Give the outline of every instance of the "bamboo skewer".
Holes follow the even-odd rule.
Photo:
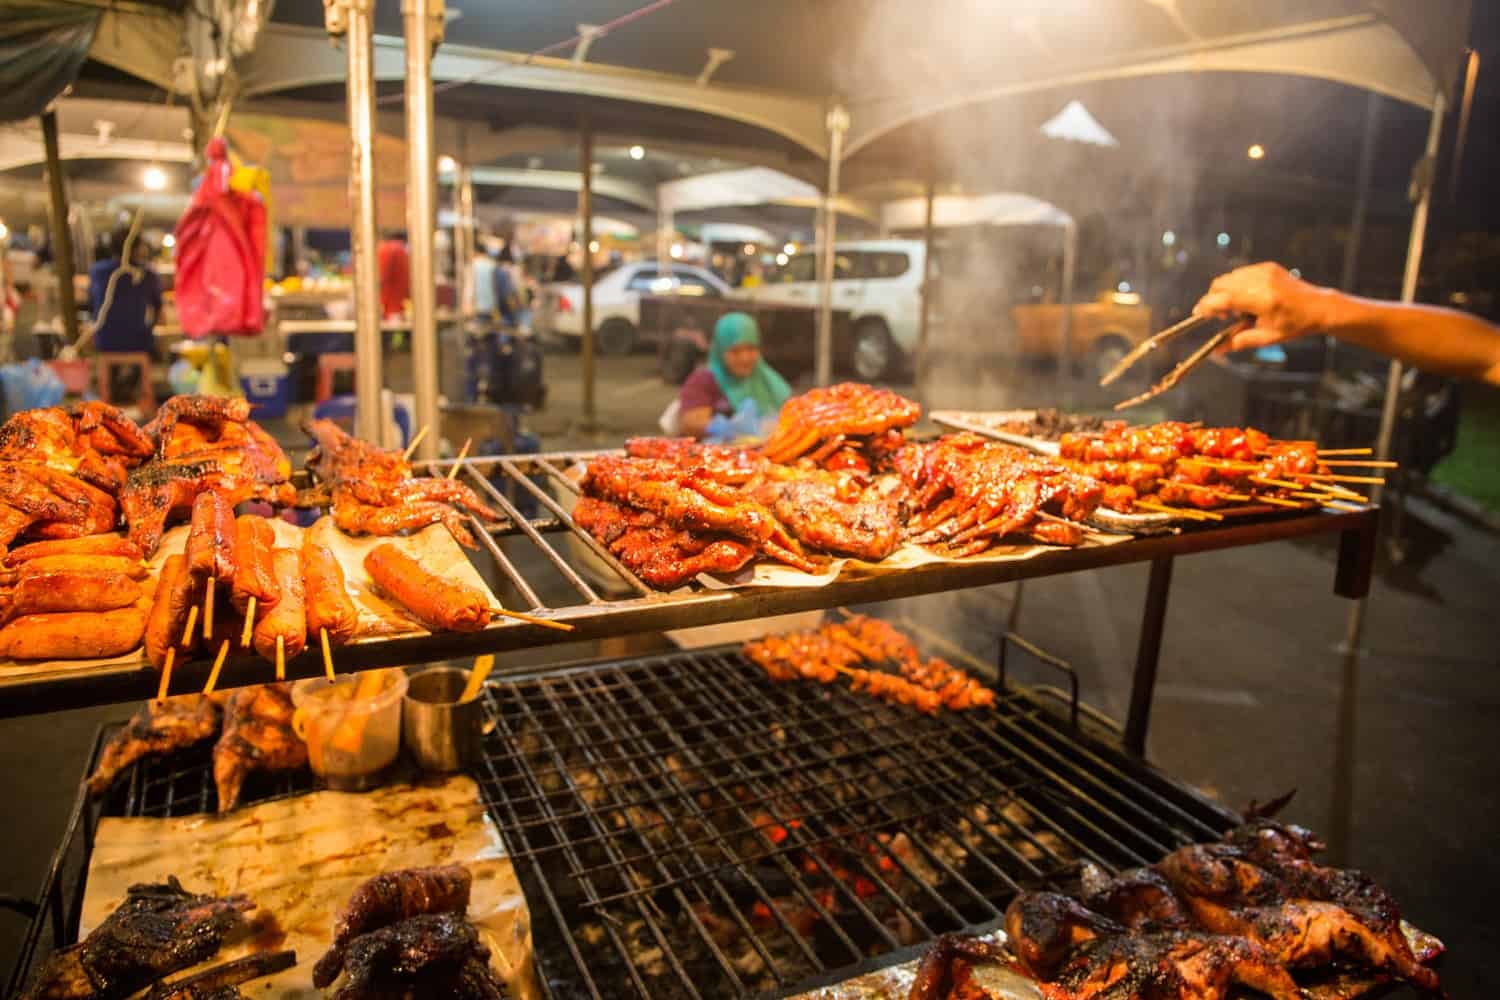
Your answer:
[[[206,641],[211,640],[213,627],[213,615],[215,599],[216,581],[211,577],[207,579],[203,608],[203,637]]]
[[[1207,511],[1190,508],[1176,507],[1138,499],[1134,502],[1134,506],[1150,511],[1178,515],[1192,520],[1207,521],[1223,521],[1222,515]]]
[[[1385,485],[1385,479],[1380,477],[1351,476],[1345,475],[1310,473],[1297,473],[1295,478],[1317,481],[1329,482],[1370,484]]]
[[[453,465],[449,471],[446,478],[450,480],[455,479],[468,453],[472,443],[472,438],[467,438],[454,461]]]
[[[1255,499],[1258,502],[1275,506],[1301,509],[1307,506],[1303,503],[1284,499],[1267,495],[1257,495]]]
[[[275,674],[277,682],[285,679],[285,651],[284,636],[278,635],[277,637],[275,655]]]
[[[538,616],[493,607],[490,611],[492,616],[509,618],[560,631],[574,631],[574,626],[568,623],[556,621]]]
[[[229,649],[229,640],[224,640],[216,656],[208,678],[203,691],[205,695],[210,694],[214,691]]]
[[[240,644],[242,648],[248,648],[251,644],[253,630],[255,622],[256,596],[251,595],[247,600],[244,627],[241,636]]]
[[[430,429],[430,425],[423,425],[413,437],[403,453],[403,461],[409,461],[417,448]]]
[[[476,658],[465,687],[458,700],[460,704],[471,700],[477,696],[495,663],[495,656],[491,654],[485,654]]]
[[[170,684],[171,675],[176,653],[176,647],[169,647],[165,656],[157,696],[157,701],[165,701]]]
[[[191,642],[196,623],[199,610],[198,605],[190,607],[187,620],[182,639],[181,645],[188,646]]]
[[[1316,452],[1320,457],[1325,456],[1353,456],[1370,455],[1373,453],[1373,449],[1367,447],[1363,448],[1329,449],[1321,449]]]
[[[1253,499],[1251,495],[1225,491],[1220,487],[1173,480],[1166,480],[1172,485],[1186,489],[1207,492],[1224,499],[1243,502]]]
[[[331,682],[335,680],[335,673],[328,634],[326,627],[319,630],[324,665],[327,679]]]
[[[1357,467],[1393,469],[1399,468],[1399,463],[1394,461],[1364,460],[1334,460],[1330,461],[1320,461],[1320,464],[1329,467]]]

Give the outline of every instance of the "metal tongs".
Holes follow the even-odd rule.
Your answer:
[[[1115,404],[1114,409],[1118,411],[1134,406],[1151,399],[1173,388],[1185,375],[1208,357],[1231,336],[1245,328],[1243,321],[1237,318],[1216,333],[1196,351],[1143,393]],[[1201,326],[1219,321],[1223,317],[1208,315],[1193,315],[1143,341],[1099,380],[1100,387],[1111,384],[1142,359],[1181,336]]]

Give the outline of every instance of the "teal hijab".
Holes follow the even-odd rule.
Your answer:
[[[783,378],[761,358],[749,377],[738,378],[729,371],[724,356],[733,347],[745,344],[760,346],[760,332],[754,319],[746,313],[734,312],[722,316],[715,325],[709,353],[708,366],[734,411],[738,412],[746,400],[754,400],[760,418],[774,417],[791,394],[790,388]]]

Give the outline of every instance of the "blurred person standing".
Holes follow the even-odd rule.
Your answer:
[[[122,228],[114,232],[109,239],[106,256],[95,263],[89,271],[89,289],[90,307],[95,324],[93,339],[97,350],[104,352],[142,352],[157,357],[153,329],[162,307],[162,291],[157,275],[146,262],[143,242],[135,242],[128,264],[122,259],[128,231]]]
[[[730,442],[742,438],[758,436],[766,424],[775,420],[792,391],[785,380],[761,357],[760,332],[754,319],[746,313],[734,312],[722,316],[715,325],[706,364],[691,374],[681,387],[677,402],[676,433],[706,441]]]
[[[495,279],[496,261],[488,245],[481,245],[475,250],[470,263],[469,302],[469,311],[473,316],[486,320],[492,320],[496,307],[495,290]]]
[[[387,235],[377,246],[377,262],[382,312],[383,318],[399,317],[404,313],[406,301],[410,298],[410,266],[404,231]]]

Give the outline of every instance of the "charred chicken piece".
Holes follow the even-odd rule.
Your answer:
[[[636,510],[604,500],[581,496],[573,512],[575,523],[589,533],[643,581],[657,588],[670,589],[680,586],[701,573],[733,574],[755,557],[756,548],[739,539],[672,528],[651,512]]]
[[[459,915],[445,913],[415,916],[354,938],[348,946],[345,966],[350,977],[336,995],[336,1000],[371,1000],[406,993],[424,996],[463,998],[504,998],[505,992],[488,967],[489,951],[480,942],[476,930]]]
[[[123,771],[138,761],[149,756],[161,756],[196,744],[214,736],[219,730],[220,709],[210,699],[201,695],[184,695],[163,700],[148,701],[124,727],[113,734],[101,752],[98,764],[87,784],[92,795],[102,795]]]
[[[223,731],[213,753],[213,769],[220,814],[238,806],[245,778],[254,771],[275,771],[299,769],[307,763],[307,746],[292,730],[293,707],[288,684],[270,684],[235,690],[225,703]]]
[[[245,424],[250,418],[251,410],[249,402],[245,398],[202,395],[178,395],[170,398],[158,409],[152,420],[143,429],[146,436],[157,442],[159,450],[168,445],[175,433],[180,421],[216,430],[227,424]]]
[[[114,1000],[124,998],[164,976],[203,961],[218,951],[225,933],[240,923],[242,914],[255,906],[244,896],[215,897],[188,893],[174,876],[165,883],[130,886],[125,902],[81,942],[49,956],[35,985],[23,996],[28,1000]]]
[[[789,530],[797,540],[810,548],[876,562],[891,554],[899,544],[902,530],[901,505],[904,491],[899,480],[889,476],[877,484],[868,484],[855,475],[812,470],[783,470],[763,476],[748,490],[751,497],[767,507]]]
[[[1096,865],[1084,863],[1081,873],[1081,898],[1086,907],[1117,921],[1130,930],[1185,929],[1195,926],[1190,910],[1163,875],[1152,868],[1134,868],[1111,877]]]
[[[278,973],[295,965],[297,955],[293,950],[276,952],[264,952],[223,964],[173,982],[158,984],[146,994],[144,1000],[244,1000],[239,986],[258,978]]]
[[[337,424],[327,420],[313,420],[303,428],[318,442],[308,461],[310,470],[328,487],[335,523],[347,533],[386,536],[418,529],[434,523],[445,523],[460,543],[472,547],[474,542],[460,511],[467,511],[486,521],[497,522],[504,518],[486,504],[464,483],[444,478],[416,477],[401,452],[389,452],[345,433]]]
[[[945,934],[936,938],[921,961],[908,996],[908,1000],[968,1000],[963,992],[969,965],[1007,961],[1010,957],[1003,947],[995,943],[963,935]]]
[[[773,462],[788,463],[810,453],[818,453],[818,459],[830,457],[850,437],[876,437],[890,430],[909,427],[921,417],[920,405],[891,391],[857,383],[841,383],[832,386],[816,388],[788,400],[781,409],[776,427],[761,449],[761,453]]]
[[[685,468],[706,468],[717,481],[731,485],[743,484],[764,471],[768,464],[763,456],[749,449],[725,445],[704,444],[690,438],[667,438],[652,437],[628,439],[625,444],[626,456],[668,461]]]
[[[352,895],[335,923],[333,941],[328,951],[317,962],[313,971],[313,984],[322,989],[333,983],[344,967],[346,954],[354,939],[409,918],[426,915],[449,914],[461,917],[468,907],[473,876],[461,864],[440,867],[409,869],[383,873],[363,883]]]
[[[1286,880],[1249,862],[1240,849],[1226,843],[1184,847],[1168,855],[1156,866],[1187,901],[1198,923],[1216,933],[1241,935],[1262,945],[1281,962],[1294,966],[1318,966],[1340,961],[1391,974],[1421,990],[1433,993],[1441,991],[1437,974],[1417,961],[1399,928],[1399,917],[1377,906],[1374,927],[1343,905],[1314,898],[1296,898],[1298,891],[1329,892],[1329,886],[1314,879]]]
[[[1120,936],[1126,932],[1123,926],[1090,910],[1071,897],[1051,892],[1023,892],[1014,899],[1005,912],[1005,927],[1009,944],[1024,969],[1048,981],[1053,979],[1072,951],[1081,944],[1102,937]]]

